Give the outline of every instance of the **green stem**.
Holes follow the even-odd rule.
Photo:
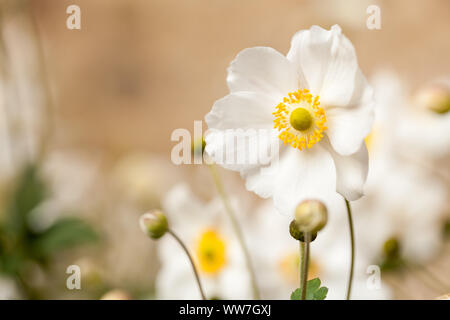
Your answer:
[[[303,271],[305,262],[304,256],[305,248],[305,243],[300,241],[299,240],[300,254],[300,263],[299,267],[300,281],[299,288],[302,288],[302,285],[304,281],[303,277],[304,275],[302,271]]]
[[[250,275],[251,279],[251,283],[253,294],[255,300],[260,300],[260,295],[257,283],[254,269],[252,263],[249,251],[245,243],[244,239],[243,234],[233,210],[231,206],[217,170],[215,164],[209,164],[208,166],[213,179],[220,197],[224,205],[227,214],[231,222],[233,228],[245,257],[246,265]]]
[[[199,275],[191,255],[190,254],[187,248],[183,242],[173,231],[169,229],[167,232],[177,241],[185,252],[191,264],[195,277],[198,286],[202,299],[203,300],[207,300],[202,287]]]
[[[354,270],[355,250],[355,246],[354,231],[352,215],[351,209],[349,201],[345,198],[345,202],[347,210],[349,227],[351,244],[351,256],[350,271],[348,281],[347,292],[346,299],[350,301],[353,278]]]
[[[301,250],[303,254],[302,258],[301,271],[301,276],[300,274],[301,282],[301,300],[305,300],[306,298],[307,285],[308,273],[309,266],[310,244],[310,234],[309,232],[305,232],[304,237],[305,243],[301,243]]]

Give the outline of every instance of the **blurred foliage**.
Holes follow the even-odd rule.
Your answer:
[[[29,226],[30,214],[51,195],[46,184],[39,173],[38,165],[31,164],[26,166],[18,176],[7,200],[0,224],[0,272],[16,279],[28,298],[41,298],[42,294],[33,289],[27,282],[27,272],[30,266],[37,264],[45,269],[53,257],[61,251],[97,241],[100,237],[87,223],[77,218],[61,218],[43,231],[35,231]]]

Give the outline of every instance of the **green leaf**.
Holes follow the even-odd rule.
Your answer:
[[[45,258],[58,251],[75,247],[80,245],[94,242],[98,240],[99,236],[88,224],[81,220],[76,218],[65,218],[58,221],[36,238],[34,248],[39,257]]]
[[[292,292],[290,299],[291,300],[301,300],[301,288],[297,288],[296,290]]]
[[[308,281],[307,280],[306,291],[306,295],[305,299],[308,300],[323,300],[325,299],[328,292],[328,288],[324,287],[320,287],[321,282],[319,278],[315,278]],[[291,300],[301,300],[301,288],[297,288],[291,295]]]
[[[17,236],[25,233],[27,229],[27,215],[44,200],[46,196],[46,187],[44,182],[40,177],[37,166],[31,164],[26,166],[19,176],[8,205],[8,213],[5,230],[11,232]]]
[[[328,288],[326,287],[320,287],[314,294],[313,300],[324,300],[326,297],[328,292]]]

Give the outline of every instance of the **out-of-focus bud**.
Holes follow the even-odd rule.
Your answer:
[[[420,108],[432,111],[433,112],[441,114],[447,113],[450,109],[450,89],[442,85],[432,85],[424,88],[418,91],[414,98],[415,102]]]
[[[326,225],[328,216],[326,207],[321,201],[315,200],[305,200],[298,205],[295,211],[295,223],[297,227],[300,232],[308,232],[312,234],[316,233],[322,229]]]
[[[398,258],[400,255],[400,245],[399,241],[395,238],[390,238],[384,243],[383,248],[383,250],[385,257],[389,260]]]
[[[299,230],[299,229],[295,220],[292,220],[289,226],[289,231],[291,236],[295,239],[302,242],[305,242],[305,233]],[[310,240],[311,242],[315,240],[317,236],[317,233],[313,233],[312,235],[311,233],[311,238]]]
[[[126,292],[122,290],[117,289],[113,289],[105,293],[100,299],[101,300],[131,300],[131,299],[130,295]]]
[[[96,288],[100,287],[103,283],[104,279],[103,281],[102,273],[99,267],[95,265],[93,261],[88,258],[82,258],[78,260],[77,259],[74,264],[79,266],[82,271],[83,279],[83,283],[84,283],[90,288]]]
[[[158,210],[154,210],[144,214],[140,217],[139,222],[142,231],[150,237],[154,239],[158,239],[166,233],[168,229],[168,222],[165,216],[162,211]]]

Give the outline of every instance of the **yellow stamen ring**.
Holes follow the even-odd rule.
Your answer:
[[[274,127],[280,131],[279,137],[284,143],[300,150],[311,147],[323,138],[323,132],[328,128],[325,126],[326,120],[326,116],[323,108],[321,108],[318,96],[313,97],[306,88],[298,91],[289,93],[288,97],[284,97],[282,101],[276,106],[276,110],[273,114],[275,118],[273,121]]]

